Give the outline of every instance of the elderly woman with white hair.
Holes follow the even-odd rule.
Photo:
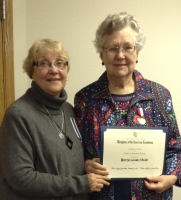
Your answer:
[[[169,91],[163,86],[150,80],[144,79],[140,72],[135,70],[135,66],[138,61],[138,57],[141,50],[145,43],[145,37],[135,18],[124,12],[118,14],[108,15],[106,19],[99,26],[96,33],[95,46],[99,54],[102,61],[102,65],[105,65],[106,70],[99,79],[80,90],[75,96],[75,106],[77,122],[81,132],[85,149],[86,169],[87,173],[95,173],[107,176],[109,173],[104,165],[100,165],[100,158],[101,126],[141,127],[168,127],[168,139],[166,153],[166,162],[163,174],[159,176],[148,177],[144,180],[127,180],[111,181],[109,186],[104,186],[100,193],[91,193],[90,200],[159,200],[172,199],[172,185],[176,184],[180,185],[181,151],[181,140],[172,104],[171,95]]]

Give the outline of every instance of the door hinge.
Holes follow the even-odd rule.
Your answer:
[[[6,18],[6,11],[5,4],[5,0],[0,0],[0,18],[3,20],[7,19]]]

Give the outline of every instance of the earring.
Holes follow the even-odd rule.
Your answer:
[[[104,62],[102,62],[102,65],[104,65]]]
[[[136,63],[138,63],[138,60],[136,60]]]

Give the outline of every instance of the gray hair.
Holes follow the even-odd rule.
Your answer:
[[[96,32],[96,37],[94,41],[93,40],[95,47],[99,53],[103,51],[103,49],[102,48],[105,41],[105,36],[108,35],[112,34],[114,31],[123,29],[124,28],[127,26],[130,26],[133,30],[135,34],[136,42],[136,49],[138,53],[141,50],[145,43],[145,36],[134,17],[130,15],[125,12],[122,12],[122,13],[110,15],[107,16],[105,20],[101,23]]]

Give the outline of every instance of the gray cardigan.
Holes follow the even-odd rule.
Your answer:
[[[74,115],[72,106],[66,102],[67,95],[64,89],[59,98],[53,97],[43,91],[37,86],[35,82],[32,82],[32,87],[20,98],[13,103],[6,111],[0,130],[0,200],[33,200],[42,199],[51,200],[55,199],[68,200],[87,200],[89,195],[85,194],[90,192],[88,178],[84,171],[84,166],[83,151],[81,143],[76,134],[70,121],[69,117]],[[44,109],[41,104],[45,106],[58,126],[61,127],[62,115],[61,111],[63,107],[65,118],[65,122],[64,131],[69,138],[73,141],[73,146],[71,150],[65,145],[65,139],[61,139],[55,125],[51,120]]]

